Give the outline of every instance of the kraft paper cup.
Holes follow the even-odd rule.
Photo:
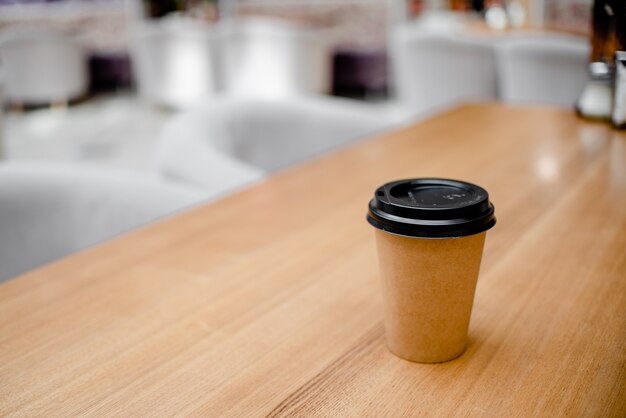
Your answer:
[[[488,193],[481,187],[461,181],[431,178],[402,180],[388,183],[378,188],[370,204],[367,219],[375,228],[383,296],[386,339],[389,350],[397,356],[414,362],[433,363],[447,361],[460,356],[465,349],[476,284],[487,230],[495,225],[494,207],[489,201]]]

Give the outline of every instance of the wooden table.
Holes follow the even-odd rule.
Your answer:
[[[0,416],[7,416],[247,416],[478,416],[626,416],[626,136],[600,123],[583,122],[567,110],[476,105],[461,108],[400,131],[387,134],[279,174],[247,190],[132,233],[0,285]],[[364,219],[367,204],[376,186],[391,179],[439,175],[483,184],[495,202],[498,225],[489,232],[476,296],[467,352],[457,360],[435,365],[414,364],[393,356],[385,349],[373,231]]]

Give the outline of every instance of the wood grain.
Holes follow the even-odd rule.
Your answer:
[[[487,105],[469,105],[399,131],[383,135],[284,172],[239,193],[157,223],[0,285],[0,416],[7,416],[442,416],[626,416],[626,136],[601,124],[580,121],[568,110]],[[470,328],[470,344],[465,354],[452,362],[434,365],[414,364],[391,355],[384,346],[380,296],[373,232],[364,219],[367,203],[376,187],[388,180],[421,176],[440,176],[463,179],[485,186],[494,201],[499,224],[488,233]]]

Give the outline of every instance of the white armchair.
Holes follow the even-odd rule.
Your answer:
[[[153,22],[141,22],[131,31],[131,56],[134,76],[140,96],[149,103],[175,108],[189,107],[201,100],[211,96],[223,89],[220,49],[221,36],[219,31],[209,25],[178,17],[172,17]]]
[[[225,90],[230,94],[276,98],[302,94],[329,93],[331,81],[331,59],[330,52],[322,31],[299,26],[289,22],[276,19],[249,18],[232,20],[220,27],[224,35],[222,53],[225,78]]]
[[[178,210],[182,209],[210,197],[208,193],[187,187],[139,177],[120,171],[108,171],[82,166],[34,163],[2,163],[0,167],[0,249],[0,282],[16,275],[99,242]]]
[[[280,169],[331,150],[403,121],[404,115],[400,113],[386,113],[385,109],[344,99],[324,97],[310,97],[278,101],[236,98],[231,97],[207,102],[194,109],[174,117],[167,124],[160,138],[157,154],[158,166],[161,172],[168,176],[201,184],[212,190],[222,190],[241,186],[261,178],[265,173]]]
[[[498,98],[495,49],[491,40],[463,37],[460,33],[425,30],[420,26],[400,26],[392,35],[391,56],[394,79],[394,89],[399,100],[417,113],[432,112],[463,101],[494,100]]]
[[[514,37],[504,40],[498,44],[498,63],[500,82],[500,93],[502,100],[514,103],[539,104],[551,104],[573,107],[578,97],[581,93],[588,79],[587,73],[590,50],[586,38],[572,36],[543,34],[518,37]]]
[[[79,98],[87,93],[88,85],[88,76],[86,54],[82,47],[76,40],[55,31],[39,29],[8,29],[0,35],[0,61],[4,69],[6,101],[21,104],[47,104],[61,102],[67,102],[73,99]]]

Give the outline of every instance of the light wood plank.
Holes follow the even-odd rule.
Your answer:
[[[373,139],[278,174],[248,190],[157,223],[0,285],[0,416],[173,416],[412,416],[419,415],[520,416],[626,416],[626,136],[602,124],[580,121],[569,110],[515,107],[488,104],[465,106],[427,121]],[[412,364],[389,354],[384,345],[373,232],[364,219],[367,203],[377,185],[393,179],[422,176],[461,178],[485,186],[495,203],[498,224],[488,235],[470,330],[469,350],[457,360],[437,365]]]

